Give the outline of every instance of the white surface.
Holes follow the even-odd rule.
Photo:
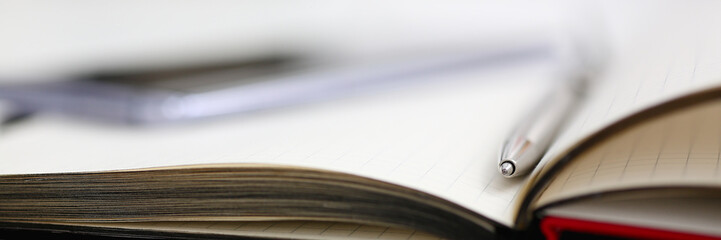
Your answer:
[[[100,68],[139,68],[239,58],[249,58],[275,52],[309,54],[314,57],[336,61],[356,61],[403,55],[423,54],[429,52],[493,46],[509,42],[554,36],[567,33],[565,24],[583,22],[581,17],[573,16],[574,21],[564,20],[578,13],[578,8],[569,9],[567,4],[550,5],[530,2],[456,1],[452,3],[407,1],[339,1],[335,0],[281,1],[109,1],[75,0],[58,2],[38,1],[0,1],[0,53],[0,81],[18,81],[10,77],[53,77]]]

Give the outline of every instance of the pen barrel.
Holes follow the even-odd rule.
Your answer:
[[[550,92],[523,120],[510,136],[502,148],[501,157],[498,162],[500,170],[503,163],[507,162],[513,164],[513,170],[511,174],[503,176],[511,177],[525,174],[533,170],[550,145],[575,105],[579,98],[579,92],[572,86],[566,85],[562,85]]]
[[[545,150],[549,145],[564,123],[574,106],[576,101],[579,99],[576,92],[568,86],[562,86],[549,94],[534,110],[531,115],[527,117],[523,127],[518,128],[524,130],[515,134],[524,135],[529,141],[533,142],[535,146]]]

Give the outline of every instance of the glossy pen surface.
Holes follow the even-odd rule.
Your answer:
[[[573,82],[569,82],[553,88],[537,106],[533,108],[529,115],[525,116],[507,139],[502,148],[498,166],[500,173],[505,177],[513,177],[522,175],[531,171],[537,164],[540,159],[546,151],[569,114],[581,97],[585,84],[582,80]]]

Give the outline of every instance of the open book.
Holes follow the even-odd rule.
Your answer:
[[[452,83],[421,85],[408,90],[368,98],[360,97],[319,104],[303,109],[290,109],[164,128],[139,129],[66,119],[53,116],[40,116],[4,129],[0,142],[0,226],[8,228],[47,229],[127,235],[139,234],[160,235],[186,234],[308,238],[380,238],[425,239],[437,236],[456,239],[510,237],[531,227],[535,219],[546,216],[560,216],[617,222],[721,236],[713,224],[718,216],[685,216],[686,227],[679,220],[655,221],[658,208],[632,207],[649,203],[680,202],[692,204],[667,204],[662,206],[703,207],[719,197],[721,174],[721,125],[721,48],[717,32],[701,43],[687,44],[676,38],[642,43],[636,50],[615,57],[605,74],[591,86],[587,98],[566,125],[538,166],[527,178],[504,179],[497,171],[498,151],[507,134],[547,86],[538,76],[549,76],[543,67],[514,71],[462,72],[441,76]],[[597,214],[599,209],[618,210],[620,205],[639,211],[636,219]],[[507,97],[508,91],[521,96],[515,102]],[[699,211],[679,209],[683,213]]]

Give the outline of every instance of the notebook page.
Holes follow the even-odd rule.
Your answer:
[[[408,229],[360,224],[329,222],[285,221],[278,222],[149,222],[127,223],[90,223],[74,224],[82,226],[106,227],[132,229],[179,232],[190,233],[231,235],[239,236],[271,238],[316,239],[360,240],[365,239],[396,240],[440,240],[440,238],[424,232]]]
[[[613,136],[582,154],[572,161],[557,175],[539,199],[538,204],[542,205],[571,197],[614,190],[639,188],[691,186],[704,187],[721,187],[721,164],[721,124],[721,101],[717,100],[688,108],[662,117],[649,120]]]
[[[148,129],[128,128],[53,116],[40,116],[6,130],[0,141],[0,159],[13,159],[0,162],[0,173],[7,174],[96,171],[213,163],[252,163],[275,164],[325,169],[364,176],[420,190],[449,200],[503,224],[511,224],[515,215],[511,205],[523,179],[505,180],[497,171],[497,155],[502,142],[518,118],[543,91],[549,76],[547,66],[540,65],[493,71],[482,69],[437,76],[425,83],[400,91],[328,102],[296,109],[285,109],[238,117],[232,117],[185,125]],[[510,92],[516,96],[508,98]]]
[[[701,90],[721,85],[721,46],[721,28],[709,26],[721,26],[721,21],[710,9],[717,9],[711,6],[695,5],[667,4],[669,9],[674,9],[675,15],[652,18],[654,24],[648,29],[644,29],[610,58],[609,65],[602,76],[595,79],[586,101],[554,143],[532,174],[532,181],[536,181],[542,175],[558,160],[579,143],[590,136],[617,121],[639,111],[663,102]],[[531,189],[524,189],[521,194],[525,194]]]

